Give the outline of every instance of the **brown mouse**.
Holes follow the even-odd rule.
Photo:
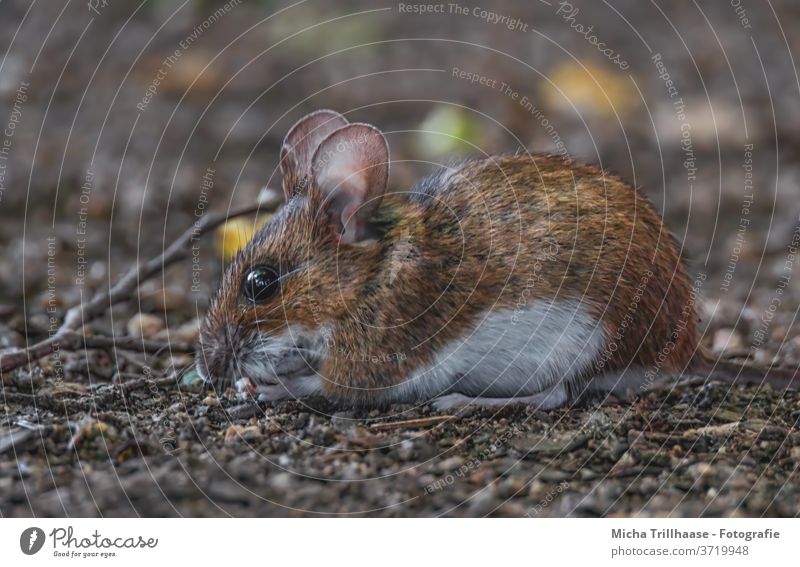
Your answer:
[[[730,381],[769,381],[780,387],[793,386],[795,373],[715,362],[699,345],[694,290],[674,239],[649,201],[637,189],[599,168],[554,155],[520,155],[488,157],[442,168],[409,189],[388,191],[389,149],[383,134],[371,125],[350,122],[334,111],[322,110],[302,118],[288,133],[280,156],[286,204],[229,265],[202,327],[198,366],[200,373],[219,388],[238,383],[252,385],[268,400],[322,396],[349,406],[432,402],[440,409],[471,403],[493,405],[524,401],[542,409],[558,407],[594,392],[626,397],[685,373],[710,373]]]

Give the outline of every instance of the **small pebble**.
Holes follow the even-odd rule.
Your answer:
[[[224,440],[226,444],[230,444],[234,443],[241,437],[243,432],[245,428],[239,425],[231,425],[225,432],[224,436]]]
[[[202,402],[205,406],[212,407],[216,407],[220,405],[220,401],[214,396],[212,395],[208,395]]]
[[[733,329],[729,328],[721,328],[714,333],[712,348],[713,352],[718,352],[738,350],[742,349],[744,345],[740,334]]]
[[[291,486],[292,480],[292,475],[283,472],[270,476],[268,483],[271,487],[277,490],[283,490],[287,489]]]
[[[151,338],[164,328],[164,322],[158,317],[152,314],[138,313],[127,322],[127,331],[130,336],[140,338]]]
[[[713,466],[709,463],[697,463],[688,467],[687,471],[690,475],[696,479],[707,478],[714,475],[715,471]]]

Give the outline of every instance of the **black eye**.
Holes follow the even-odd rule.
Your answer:
[[[277,271],[269,266],[256,266],[247,273],[242,281],[241,292],[243,296],[253,303],[263,303],[274,297],[280,289],[279,275]]]

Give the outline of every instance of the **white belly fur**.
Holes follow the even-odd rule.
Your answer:
[[[532,301],[522,310],[491,311],[479,317],[473,330],[445,347],[436,357],[432,364],[416,372],[404,382],[391,389],[390,399],[397,402],[409,402],[429,400],[446,392],[455,392],[471,396],[507,398],[534,395],[559,382],[568,382],[586,373],[606,345],[606,338],[601,323],[589,314],[585,306],[575,299],[554,302]]]

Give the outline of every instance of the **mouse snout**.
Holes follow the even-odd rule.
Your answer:
[[[228,355],[222,349],[216,348],[209,348],[203,347],[198,353],[197,364],[201,374],[206,384],[213,384],[221,382],[228,378],[231,366]]]
[[[235,369],[235,353],[227,329],[218,333],[207,328],[201,332],[199,348],[196,357],[197,367],[206,384],[219,385],[232,380]]]

